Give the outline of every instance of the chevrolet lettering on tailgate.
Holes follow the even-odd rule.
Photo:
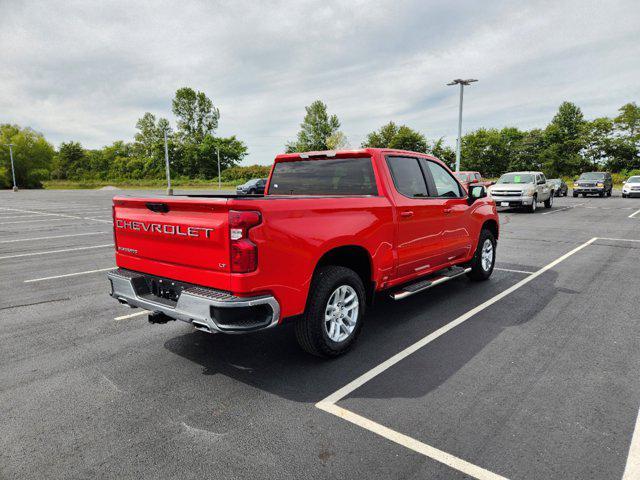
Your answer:
[[[152,223],[137,221],[129,221],[122,219],[117,219],[115,223],[116,228],[123,229],[164,234],[169,235],[176,235],[181,236],[211,238],[211,233],[215,229],[209,228],[188,226],[186,227],[179,225],[164,224],[158,223]]]

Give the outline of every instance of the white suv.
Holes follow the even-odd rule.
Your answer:
[[[632,176],[623,184],[622,191],[622,197],[625,198],[635,196],[640,196],[640,176]]]

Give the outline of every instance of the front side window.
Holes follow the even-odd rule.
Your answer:
[[[377,188],[370,156],[362,158],[328,159],[304,159],[291,161],[277,162],[274,168],[269,189],[269,194],[274,195],[377,195]]]
[[[458,198],[463,196],[459,185],[451,174],[443,167],[439,164],[432,161],[424,161],[424,163],[428,169],[435,185],[435,190],[431,196],[440,197]]]

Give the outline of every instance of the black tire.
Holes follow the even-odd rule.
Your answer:
[[[549,197],[549,199],[544,202],[545,208],[552,208],[553,204],[553,196],[554,198],[553,191],[552,193]]]
[[[573,197],[576,198],[578,197],[578,193],[574,192],[573,193]]]
[[[477,248],[473,258],[468,265],[472,270],[466,274],[472,281],[483,281],[488,279],[491,275],[495,266],[496,248],[497,243],[495,237],[491,231],[487,229],[482,229],[481,231]],[[487,240],[491,241],[493,258],[490,266],[487,271],[483,266],[482,257],[482,253],[485,243]]]
[[[588,196],[586,195],[588,194],[584,193],[582,194],[583,198],[586,198]]]
[[[566,198],[568,195],[568,190],[569,189],[565,190],[564,195]]]
[[[531,205],[526,207],[526,211],[529,213],[535,213],[537,209],[537,197],[538,196],[534,195]]]
[[[607,194],[608,197],[611,197],[612,195],[612,189],[610,189]]]
[[[295,330],[296,338],[301,348],[310,354],[327,358],[336,357],[345,353],[353,346],[361,330],[365,313],[366,299],[365,290],[362,280],[353,270],[340,266],[331,265],[320,268],[314,276],[309,292],[309,296],[304,314],[295,324]],[[330,339],[325,327],[325,311],[327,307],[327,303],[335,290],[342,285],[349,285],[355,290],[358,297],[358,314],[355,328],[347,338],[339,343]]]
[[[601,198],[605,196],[605,192],[603,191],[604,192],[599,192],[598,194],[600,198],[601,196]]]
[[[248,192],[248,194],[252,195],[256,194],[256,190],[254,189],[250,189]]]

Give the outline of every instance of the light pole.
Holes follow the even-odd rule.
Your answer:
[[[173,195],[173,190],[171,187],[170,171],[168,151],[167,134],[166,128],[164,131],[164,139],[165,161],[166,172],[167,184],[167,195]]]
[[[12,147],[15,145],[11,143],[7,144],[4,146],[8,146],[10,151],[10,158],[12,174],[13,186],[13,191],[17,193],[18,189],[16,182],[14,164],[13,156],[12,151]]]
[[[464,86],[467,86],[474,82],[479,81],[476,79],[456,79],[446,85],[450,86],[458,84],[460,87],[459,114],[458,131],[458,136],[456,150],[456,162],[455,171],[458,172],[460,168],[461,146],[462,117],[463,103],[463,92]]]

